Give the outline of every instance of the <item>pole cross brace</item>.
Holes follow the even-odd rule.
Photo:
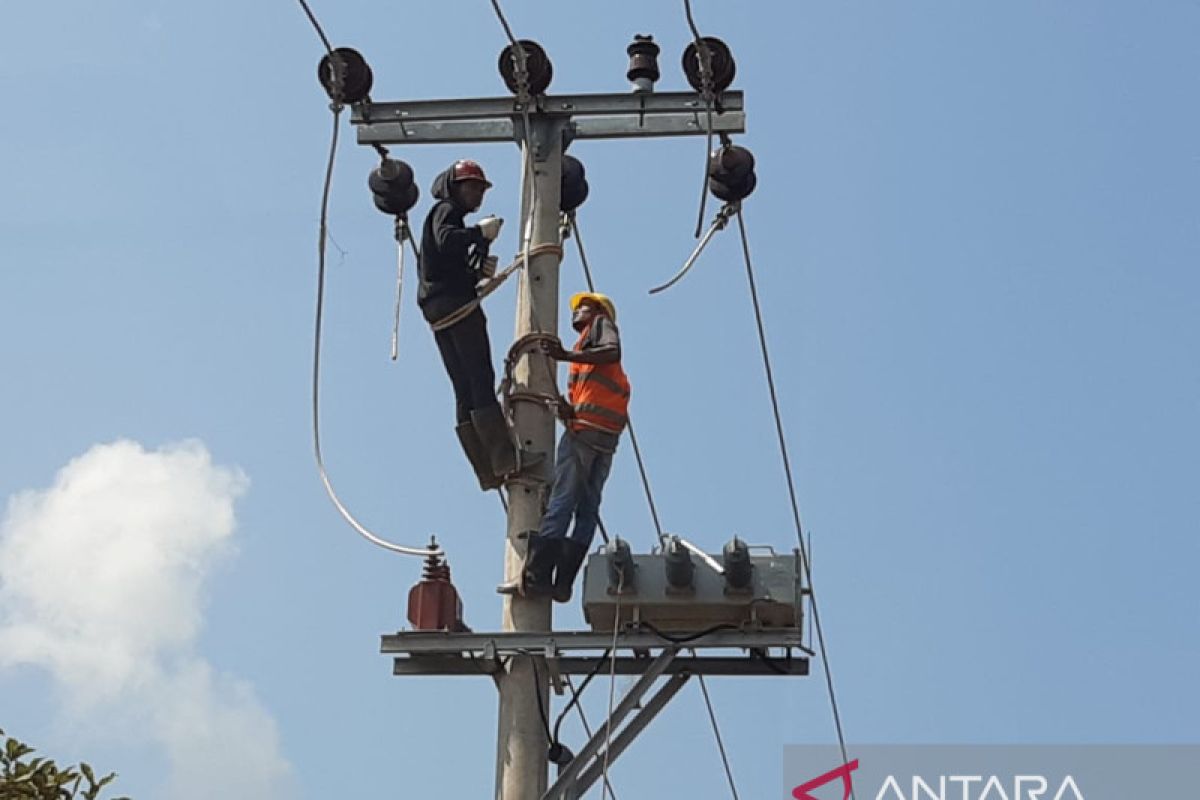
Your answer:
[[[667,668],[678,652],[679,646],[666,647],[647,667],[645,671],[620,700],[605,723],[599,727],[571,762],[561,770],[553,785],[547,789],[541,800],[576,800],[601,776],[605,764],[612,764],[636,737],[662,709],[690,677],[688,673],[674,674],[616,736],[612,734],[639,705],[643,697]]]

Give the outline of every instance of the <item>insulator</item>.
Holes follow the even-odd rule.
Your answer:
[[[727,89],[733,82],[736,72],[736,65],[729,47],[721,40],[715,37],[702,37],[702,41],[707,45],[710,54],[712,90],[719,94]],[[686,79],[693,89],[699,92],[703,91],[700,55],[694,40],[685,47],[682,59],[682,64]]]
[[[608,557],[608,576],[611,590],[615,592],[619,587],[623,590],[629,590],[634,584],[634,561],[628,543],[619,537],[614,537],[606,547]]]
[[[657,61],[660,50],[659,46],[654,42],[652,36],[636,34],[632,43],[626,48],[630,59],[626,78],[634,84],[634,90],[640,92],[653,92],[653,84],[660,79],[660,72]]]
[[[711,152],[709,161],[708,172],[709,176],[725,184],[734,184],[741,183],[754,168],[755,162],[753,154],[746,148],[735,145],[724,145]]]
[[[734,590],[745,590],[751,587],[753,568],[748,546],[736,536],[723,547],[723,563],[727,587]]]
[[[743,181],[735,183],[727,183],[711,177],[708,182],[708,189],[716,197],[725,202],[735,202],[743,200],[753,192],[757,184],[756,173],[750,172]]]
[[[337,64],[337,82],[328,52],[320,61],[318,67],[318,79],[332,101],[343,103],[358,103],[366,99],[373,85],[373,74],[363,56],[355,50],[346,46],[333,50]]]
[[[415,182],[413,170],[405,161],[387,158],[369,174],[368,184],[376,206],[382,212],[396,216],[404,215],[415,205],[419,197],[419,188]]]
[[[532,96],[544,93],[550,84],[553,75],[551,62],[543,48],[535,41],[523,39],[517,41],[525,55],[526,69],[528,76],[527,92]],[[520,89],[517,79],[517,63],[511,43],[503,49],[499,57],[499,71],[506,86],[513,94],[518,94]]]
[[[665,548],[664,559],[666,580],[670,586],[676,589],[687,589],[693,586],[695,567],[690,551],[682,544],[678,537],[672,537]]]
[[[560,211],[569,212],[575,210],[587,199],[589,192],[589,187],[585,177],[586,172],[582,162],[572,156],[564,154],[562,160],[560,204]]]

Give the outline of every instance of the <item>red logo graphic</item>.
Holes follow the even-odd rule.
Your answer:
[[[859,767],[859,760],[855,759],[793,789],[792,796],[795,800],[820,800],[808,793],[841,777],[843,792],[842,800],[850,798],[853,787],[850,773]]]

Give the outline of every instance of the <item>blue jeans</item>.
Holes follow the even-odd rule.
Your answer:
[[[546,538],[565,537],[573,515],[575,522],[569,538],[585,547],[590,547],[598,523],[602,489],[611,469],[613,454],[601,452],[586,444],[570,431],[565,431],[560,439],[556,455],[555,478],[546,512],[541,521],[539,535]]]

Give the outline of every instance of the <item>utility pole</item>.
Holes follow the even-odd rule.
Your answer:
[[[562,256],[559,239],[560,176],[563,147],[563,118],[540,116],[530,118],[531,131],[523,146],[524,180],[520,235],[523,242],[528,225],[530,250],[535,253],[520,276],[515,332],[518,339],[532,332],[557,333],[559,268]],[[513,658],[508,671],[498,678],[499,698],[496,775],[496,797],[506,800],[538,800],[547,788],[547,740],[539,708],[549,708],[548,686],[543,673],[536,673],[532,655]],[[504,571],[505,583],[520,583],[529,533],[538,529],[543,509],[545,486],[519,479],[508,483],[508,513]],[[523,449],[544,452],[548,463],[553,459],[556,420],[545,404],[524,402],[514,405],[515,433]],[[550,597],[505,596],[502,617],[502,631],[545,632],[552,630]],[[518,393],[557,394],[555,361],[526,353],[517,364],[514,373],[514,389]]]
[[[528,109],[511,97],[354,104],[352,120],[363,145],[402,145],[423,143],[516,142],[522,145],[526,183],[520,228],[521,244],[529,225],[530,263],[521,271],[516,323],[517,338],[536,331],[557,335],[559,267],[562,255],[559,227],[562,156],[567,143],[575,140],[684,136],[744,132],[743,93],[731,91],[723,93],[721,113],[709,115],[702,97],[693,92],[559,95],[537,95]],[[493,674],[499,689],[498,735],[495,792],[497,800],[541,800],[547,791],[548,745],[540,709],[549,709],[548,668],[537,668],[535,661],[581,675],[592,669],[590,661],[567,664],[559,659],[552,630],[550,599],[511,595],[503,600],[502,633],[485,635],[476,657],[477,635],[440,633],[432,645],[417,631],[384,638],[384,652],[415,653],[409,642],[426,649],[428,658],[396,659],[395,674]],[[521,393],[544,396],[557,394],[554,364],[538,354],[524,354],[514,369],[514,432],[522,448],[546,453],[546,463],[533,475],[523,475],[508,481],[508,512],[504,564],[505,582],[520,579],[530,530],[538,529],[548,489],[544,476],[551,476],[555,441],[555,415],[540,402],[517,402]],[[606,647],[611,635],[585,637],[587,648]],[[645,682],[645,691],[671,659],[667,658]],[[506,668],[497,656],[500,646],[509,657]],[[621,670],[641,668],[641,660],[628,665],[621,661]],[[461,653],[472,653],[468,664]]]

